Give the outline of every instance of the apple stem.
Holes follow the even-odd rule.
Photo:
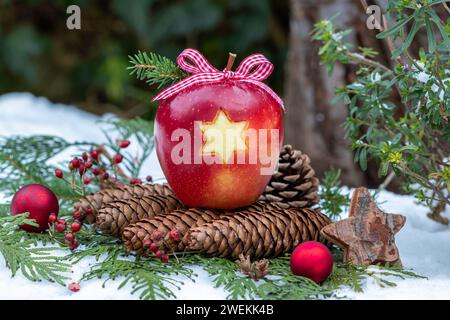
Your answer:
[[[236,54],[229,52],[228,62],[227,63],[226,70],[230,71],[233,66],[235,60],[237,56]]]

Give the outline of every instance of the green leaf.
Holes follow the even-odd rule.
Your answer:
[[[366,148],[362,148],[359,155],[359,163],[362,170],[365,171],[367,170],[367,153],[368,149]]]
[[[389,168],[389,162],[382,162],[380,166],[378,171],[378,175],[379,177],[383,177],[386,176]]]
[[[414,16],[412,15],[407,17],[406,17],[397,22],[393,27],[388,30],[385,31],[378,34],[377,33],[377,38],[379,39],[383,39],[394,35],[399,32],[399,30],[409,22]]]
[[[432,53],[435,51],[436,47],[436,36],[431,23],[429,20],[425,20],[426,26],[427,35],[428,41],[428,50],[431,54]]]
[[[392,53],[392,57],[395,58],[399,56],[402,53],[409,48],[417,32],[420,30],[421,26],[421,22],[420,22],[417,20],[416,20],[413,25],[407,37],[400,48],[396,50]]]

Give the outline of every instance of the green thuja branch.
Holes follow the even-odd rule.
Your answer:
[[[324,173],[324,178],[322,179],[319,193],[320,201],[320,206],[327,215],[331,218],[338,218],[346,207],[349,205],[350,200],[350,196],[348,192],[344,192],[342,186],[340,179],[341,171],[335,169],[331,169]]]
[[[169,85],[186,77],[188,75],[183,71],[171,60],[165,57],[153,53],[139,52],[133,56],[129,56],[131,66],[127,68],[132,76],[134,73],[139,80],[145,80],[150,85],[158,85],[159,88]]]
[[[369,279],[373,280],[381,287],[395,287],[396,283],[391,280],[394,278],[404,280],[407,278],[412,278],[425,279],[427,278],[417,274],[410,270],[408,270],[396,265],[392,266],[387,265],[383,266],[376,265],[372,266],[364,266],[348,265],[341,263],[336,263],[330,276],[324,285],[332,290],[336,290],[345,287],[345,286],[350,288],[354,291],[360,293],[364,291],[363,286],[364,282]]]
[[[65,287],[65,280],[69,279],[64,274],[70,270],[70,265],[64,261],[66,257],[56,256],[55,252],[63,250],[59,247],[38,247],[36,239],[26,237],[26,233],[18,230],[20,225],[25,223],[35,225],[35,223],[27,219],[27,215],[20,215],[16,216],[8,216],[0,218],[0,252],[4,258],[6,266],[10,269],[13,276],[15,276],[19,270],[28,279],[32,281],[40,281],[45,280],[58,283]]]
[[[179,275],[187,279],[193,280],[194,274],[192,270],[185,264],[176,261],[172,261],[167,264],[162,264],[158,259],[149,259],[132,256],[127,255],[122,245],[118,243],[117,239],[99,235],[93,235],[96,241],[89,241],[85,249],[74,252],[71,259],[74,263],[78,262],[87,257],[95,257],[96,261],[91,267],[89,271],[82,276],[81,281],[86,281],[92,279],[105,279],[102,286],[105,286],[108,280],[122,279],[118,288],[121,289],[127,285],[131,285],[131,294],[139,294],[139,298],[144,300],[161,298],[164,299],[175,297],[174,290],[179,290],[183,282],[173,277]]]

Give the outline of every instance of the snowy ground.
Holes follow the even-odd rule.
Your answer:
[[[450,299],[450,229],[437,224],[426,218],[426,208],[416,205],[411,197],[398,195],[388,192],[382,192],[379,196],[378,200],[385,211],[393,213],[401,213],[407,216],[407,222],[396,238],[404,266],[412,269],[417,273],[428,277],[428,280],[421,279],[395,280],[397,287],[381,288],[370,280],[366,283],[364,293],[357,294],[344,288],[341,293],[353,299]],[[67,105],[52,104],[44,98],[37,98],[29,94],[16,93],[0,96],[0,136],[42,134],[59,135],[70,141],[78,140],[103,141],[103,134],[96,123],[100,118]],[[136,299],[126,287],[116,291],[119,282],[109,281],[106,288],[102,288],[102,280],[83,281],[81,290],[77,293],[72,293],[66,288],[50,283],[32,283],[20,275],[11,278],[10,271],[5,267],[3,259],[0,255],[0,299]],[[178,299],[224,299],[226,295],[225,291],[213,287],[206,273],[199,268],[195,268],[198,278],[195,283],[188,281],[177,294]],[[145,164],[143,175],[150,174],[156,178],[163,178],[156,157],[154,153]],[[73,267],[72,279],[76,281],[92,261],[85,260]],[[0,195],[0,204],[8,200]]]

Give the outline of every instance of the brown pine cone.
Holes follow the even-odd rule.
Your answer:
[[[122,236],[125,246],[128,251],[134,251],[139,254],[143,254],[143,243],[151,238],[151,234],[156,230],[161,231],[163,237],[167,238],[167,234],[172,230],[177,230],[180,237],[180,242],[167,241],[159,248],[161,249],[179,252],[184,251],[187,243],[187,239],[186,235],[191,227],[200,226],[219,217],[219,212],[214,210],[190,208],[189,209],[179,210],[159,215],[152,218],[145,218],[135,223],[131,224],[124,229]]]
[[[233,214],[241,209],[223,211],[206,209],[188,208],[190,209],[182,209],[156,216],[153,218],[145,218],[135,223],[129,225],[123,230],[122,238],[128,251],[134,251],[142,255],[143,243],[151,238],[151,234],[156,230],[161,231],[162,235],[166,236],[170,231],[175,229],[180,234],[180,243],[167,242],[166,246],[162,246],[161,249],[180,252],[185,250],[188,241],[187,234],[190,229],[194,227],[200,226],[208,222],[218,218],[222,215]],[[246,208],[250,212],[259,213],[271,209],[283,209],[275,203],[270,203],[258,202]]]
[[[75,210],[80,211],[85,217],[85,223],[91,223],[95,221],[95,217],[101,208],[111,202],[119,200],[127,200],[134,197],[141,197],[151,195],[175,195],[167,184],[146,184],[144,185],[127,185],[121,188],[111,189],[104,189],[83,198],[74,205]]]
[[[209,255],[237,259],[240,254],[256,259],[279,256],[294,249],[299,243],[310,240],[326,242],[320,235],[320,230],[331,221],[317,210],[307,209],[290,209],[274,208],[272,203],[265,211],[257,212],[245,209],[230,215],[226,215],[190,230],[188,236],[188,250],[201,251]],[[265,206],[264,202],[257,205]]]
[[[259,200],[268,201],[281,202],[284,208],[300,208],[311,207],[319,202],[318,192],[319,180],[315,175],[314,171],[310,164],[310,158],[305,154],[298,150],[293,149],[291,145],[285,145],[280,153],[277,171],[273,175],[268,185]]]
[[[151,218],[157,215],[173,211],[185,207],[174,195],[143,195],[145,196],[129,198],[127,201],[120,200],[108,203],[108,204],[100,209],[96,217],[96,226],[102,233],[120,237],[125,227],[144,218]]]

